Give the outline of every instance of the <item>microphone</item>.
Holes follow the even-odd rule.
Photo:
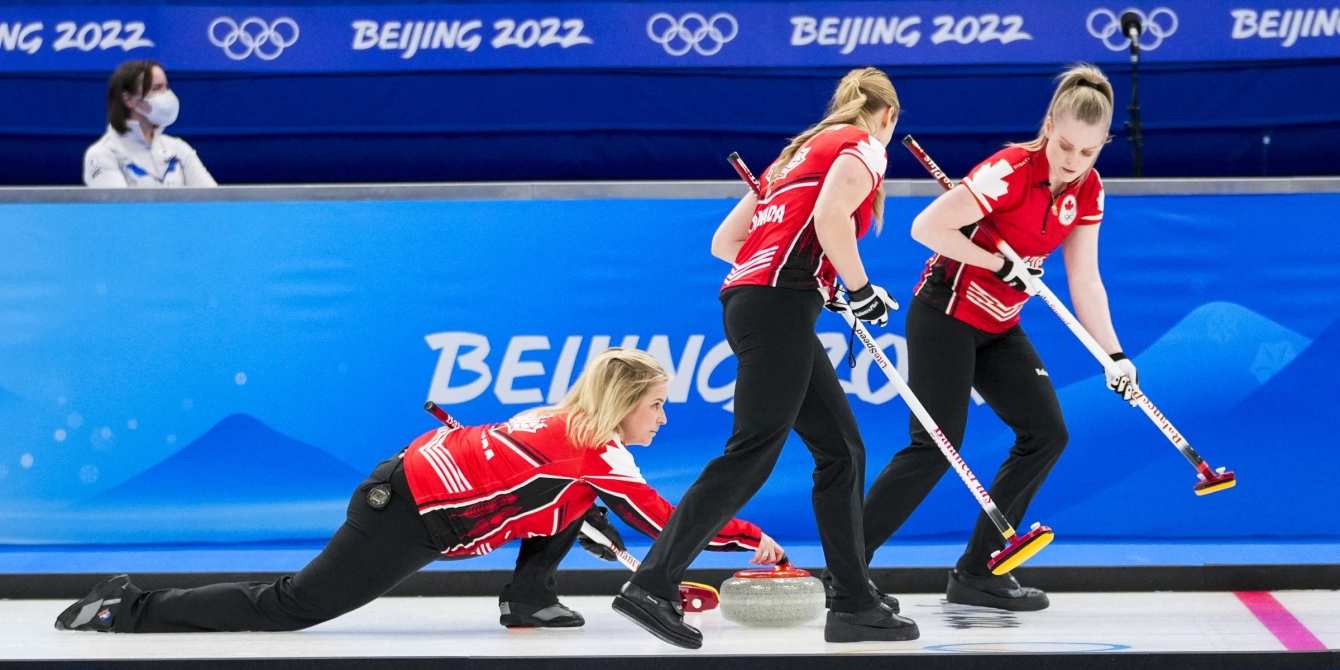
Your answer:
[[[1133,11],[1127,11],[1121,15],[1120,22],[1122,33],[1130,39],[1130,50],[1133,58],[1138,55],[1139,47],[1138,39],[1143,30],[1141,19],[1139,15]]]

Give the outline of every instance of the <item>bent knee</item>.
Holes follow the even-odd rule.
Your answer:
[[[1057,458],[1068,444],[1070,437],[1068,429],[1064,422],[1060,420],[1044,422],[1029,426],[1016,433],[1018,440],[1016,448],[1028,453],[1044,453]]]

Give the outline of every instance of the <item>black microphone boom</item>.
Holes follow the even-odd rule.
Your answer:
[[[1138,37],[1143,32],[1143,28],[1140,16],[1132,11],[1126,11],[1120,18],[1120,22],[1122,34],[1128,37],[1132,38],[1133,46],[1138,46],[1135,42],[1134,38]]]
[[[1128,109],[1130,120],[1126,124],[1128,131],[1128,140],[1133,145],[1134,155],[1134,177],[1143,177],[1143,158],[1142,154],[1143,142],[1140,116],[1138,70],[1140,54],[1139,36],[1144,32],[1140,15],[1133,11],[1126,11],[1120,18],[1121,32],[1130,39],[1130,49],[1132,68],[1132,102]]]

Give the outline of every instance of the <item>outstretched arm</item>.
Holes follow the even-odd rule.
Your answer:
[[[638,475],[624,467],[617,472],[606,475],[588,475],[583,479],[591,484],[603,502],[632,528],[654,539],[658,537],[675,508]],[[729,521],[712,539],[706,548],[710,551],[753,551],[752,564],[773,564],[785,554],[781,547],[752,523],[736,518]]]

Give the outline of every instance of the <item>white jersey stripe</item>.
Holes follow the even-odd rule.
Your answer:
[[[757,254],[746,262],[736,265],[728,275],[728,279],[733,276],[741,276],[759,268],[768,266],[774,258],[776,247],[771,247]]]
[[[449,492],[456,493],[460,493],[461,491],[454,481],[446,472],[435,456],[434,450],[441,446],[446,437],[451,431],[445,428],[439,429],[432,440],[421,448],[420,452],[433,468],[439,478],[447,488]]]
[[[474,488],[466,478],[461,468],[459,467],[450,451],[444,447],[440,447],[435,450],[443,455],[446,462],[455,476],[463,487],[468,490]]]
[[[728,285],[733,283],[760,270],[764,270],[768,268],[768,265],[764,265],[758,266],[748,271],[737,274],[733,273],[727,277],[724,283]]]
[[[802,182],[786,185],[775,191],[760,203],[762,205],[767,205],[776,197],[791,190],[814,187],[820,184],[817,180],[812,182]]]
[[[432,465],[439,476],[451,492],[458,493],[468,490],[453,463],[444,458],[444,451],[440,445],[435,447],[425,447],[420,451]]]
[[[577,481],[568,479],[567,485],[555,494],[553,500],[546,505],[513,517],[507,522],[492,531],[467,543],[448,548],[448,549],[441,553],[448,554],[463,550],[467,550],[477,544],[487,553],[493,550],[487,541],[517,520],[537,514],[544,513],[558,506],[567,490]],[[463,504],[453,505],[440,505],[420,509],[420,515],[440,509],[473,505],[483,501],[476,499]],[[493,494],[484,500],[491,499],[506,491]],[[512,492],[521,486],[507,490]]]
[[[970,282],[965,294],[965,298],[982,309],[989,315],[1001,322],[1006,322],[1019,314],[1027,300],[1012,306],[1006,305],[983,289],[975,282]]]
[[[540,464],[519,448],[509,439],[499,433],[495,430],[489,431],[511,450],[531,465],[535,467],[540,467]]]

